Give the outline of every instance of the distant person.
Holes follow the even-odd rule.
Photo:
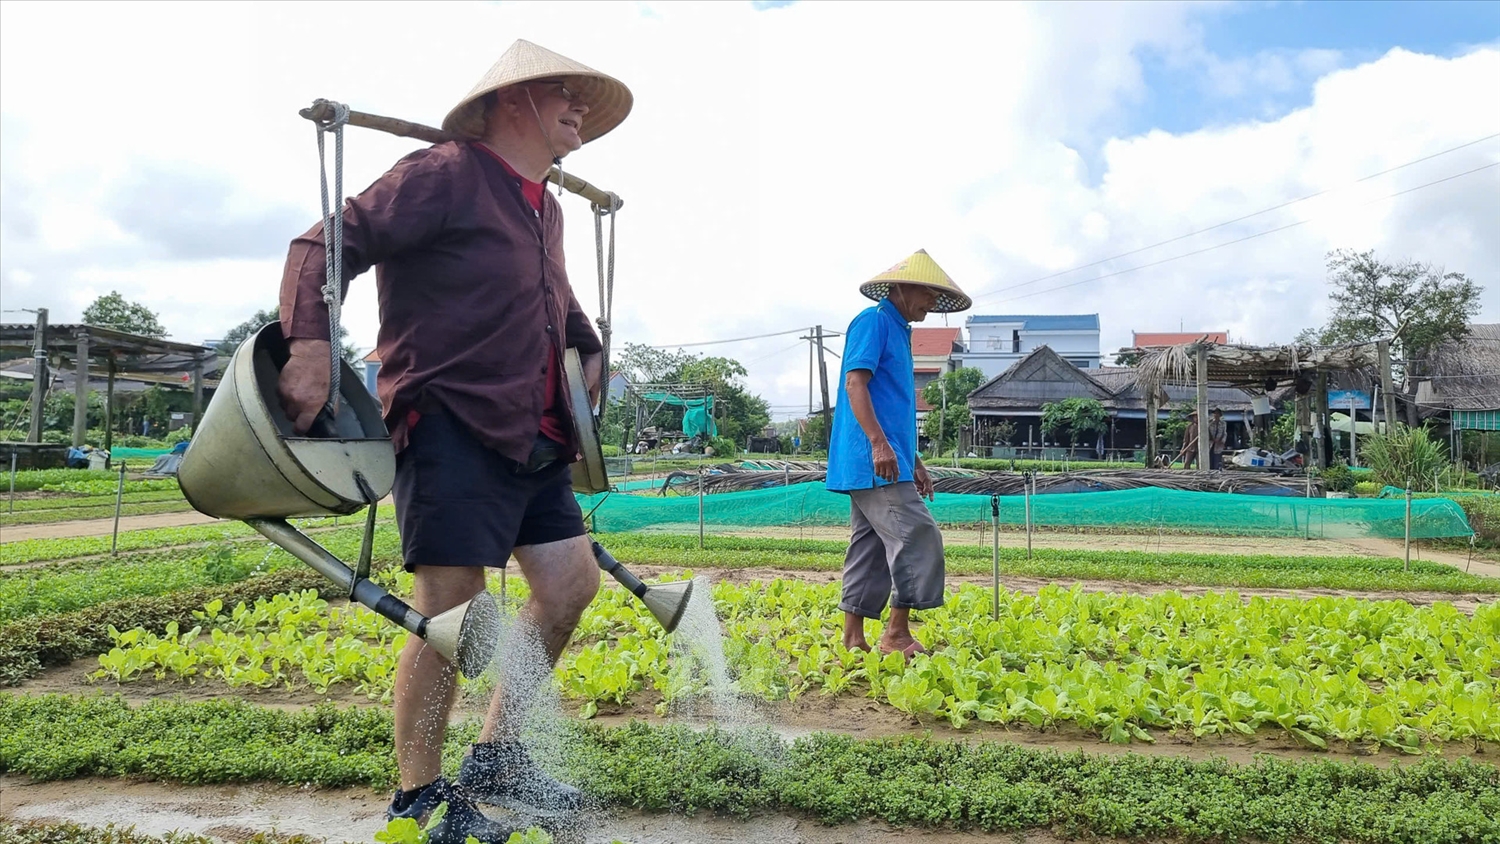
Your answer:
[[[891,617],[878,643],[882,653],[900,652],[909,657],[926,649],[911,636],[910,611],[939,607],[944,602],[944,552],[941,532],[922,498],[933,499],[933,482],[917,451],[916,400],[910,323],[922,321],[931,312],[950,313],[968,309],[972,302],[924,251],[920,251],[861,286],[860,293],[878,302],[855,317],[847,330],[837,407],[831,432],[826,486],[830,490],[851,496],[851,540],[844,563],[841,608],[844,612],[843,645],[852,650],[869,650],[863,621],[880,618],[889,600]]]
[[[1227,427],[1221,408],[1215,408],[1211,411],[1208,429],[1210,444],[1210,470],[1219,470],[1223,468],[1223,457],[1227,444]]]
[[[452,783],[443,775],[442,750],[457,685],[456,669],[416,636],[408,637],[395,673],[394,734],[399,787],[386,816],[426,822],[441,803],[447,812],[430,834],[430,844],[503,843],[516,830],[483,815],[476,802],[550,813],[573,812],[584,803],[579,791],[550,777],[530,757],[518,737],[537,681],[548,674],[599,587],[600,577],[568,470],[578,451],[572,404],[563,369],[565,348],[578,350],[592,400],[599,396],[601,344],[569,285],[564,261],[562,208],[544,186],[551,166],[619,124],[630,111],[632,95],[620,81],[525,41],[516,41],[448,115],[442,128],[460,139],[414,151],[344,207],[343,259],[351,278],[377,265],[379,396],[397,453],[394,496],[405,568],[416,576],[410,603],[429,618],[467,601],[485,589],[485,567],[504,566],[513,553],[531,590],[517,623],[535,635],[507,654],[484,727]],[[282,282],[280,315],[291,358],[279,376],[280,400],[299,433],[308,431],[328,395],[331,357],[327,306],[323,302],[325,251],[321,224],[293,241]]]
[[[1194,467],[1197,463],[1198,447],[1198,414],[1196,410],[1189,413],[1184,431],[1184,442],[1178,458],[1182,463],[1182,468],[1186,470]]]

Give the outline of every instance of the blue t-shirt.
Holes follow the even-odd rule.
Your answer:
[[[913,481],[917,442],[915,389],[910,326],[889,299],[882,299],[879,303],[856,316],[847,330],[836,409],[831,435],[826,486],[831,491],[839,492],[883,486],[891,483],[875,476],[872,445],[850,407],[846,389],[847,374],[853,370],[867,370],[873,373],[868,387],[877,419],[895,453],[898,464],[898,481]]]

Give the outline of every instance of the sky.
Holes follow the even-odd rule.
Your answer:
[[[1500,24],[1500,3],[1104,3],[1100,4],[772,2],[660,3],[10,3],[0,5],[0,321],[31,322],[27,308],[48,307],[52,323],[76,322],[89,302],[112,289],[155,310],[176,341],[210,341],[275,300],[287,247],[320,213],[315,131],[296,111],[318,97],[435,126],[515,38],[530,40],[617,77],[634,91],[635,109],[619,129],[568,157],[566,169],[619,194],[613,341],[668,345],[797,332],[687,350],[739,359],[779,420],[808,410],[807,326],[840,332],[863,306],[860,283],[923,248],[976,300],[971,314],[1099,313],[1105,359],[1137,330],[1228,330],[1235,342],[1280,343],[1327,318],[1326,253],[1351,248],[1466,273],[1485,288],[1479,322],[1500,322]],[[600,309],[591,216],[585,200],[565,195],[568,264],[577,298],[591,315]],[[345,187],[354,194],[420,143],[353,128],[346,133]],[[372,273],[353,280],[344,317],[356,345],[373,347],[378,321]]]

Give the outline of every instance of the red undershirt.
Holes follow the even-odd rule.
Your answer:
[[[569,422],[562,398],[564,388],[560,379],[556,362],[558,356],[556,350],[548,358],[544,395],[543,410],[540,422],[540,433],[559,443],[567,443],[573,438],[569,432]],[[517,172],[510,164],[483,143],[474,143],[475,147],[484,151],[498,161],[509,175],[518,181],[523,196],[534,211],[541,213],[545,183],[530,181]],[[408,420],[408,427],[415,425],[417,412],[411,411]]]

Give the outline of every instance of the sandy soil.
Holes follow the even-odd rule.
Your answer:
[[[108,535],[114,531],[114,519],[107,518],[0,527],[0,542],[5,542],[44,538],[63,538]],[[119,528],[121,532],[136,530],[210,523],[218,520],[193,511],[121,517]]]
[[[167,783],[90,779],[37,783],[13,776],[0,776],[0,816],[23,820],[63,820],[90,825],[133,824],[139,831],[158,835],[177,830],[210,836],[226,842],[241,842],[260,831],[314,836],[333,841],[370,842],[383,825],[389,795],[365,789],[303,789],[280,786],[181,786]],[[603,844],[618,839],[636,844],[725,844],[754,841],[769,844],[895,844],[914,841],[923,844],[966,844],[970,842],[1015,842],[1019,844],[1057,844],[1062,840],[1045,831],[991,836],[942,830],[895,829],[880,823],[862,822],[829,827],[809,818],[774,814],[743,820],[702,814],[692,818],[669,815],[650,815],[627,810],[612,810],[586,814],[579,831],[559,836],[559,843]]]

